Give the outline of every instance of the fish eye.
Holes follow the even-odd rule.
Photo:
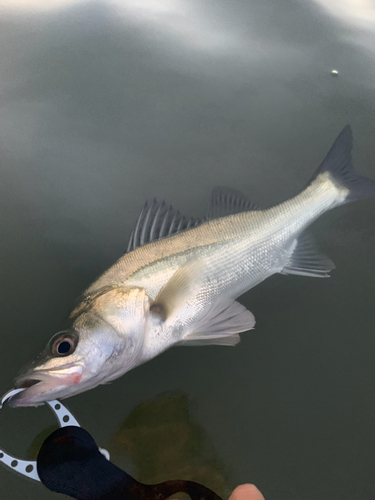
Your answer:
[[[58,354],[68,354],[72,347],[72,343],[68,340],[62,340],[57,346],[57,350]]]
[[[74,353],[78,343],[78,337],[76,334],[68,332],[63,332],[54,336],[51,340],[51,351],[53,355],[61,357],[67,356]]]

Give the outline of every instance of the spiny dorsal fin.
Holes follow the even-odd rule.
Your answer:
[[[260,210],[257,206],[238,190],[225,187],[217,187],[213,189],[210,199],[210,203],[207,218],[209,220],[234,214],[247,211]]]
[[[155,199],[151,203],[146,202],[142,209],[130,238],[127,250],[129,252],[139,247],[160,239],[164,237],[173,235],[196,226],[203,222],[192,218],[187,218],[181,214],[170,205],[168,206],[165,201],[159,202]]]
[[[315,241],[309,233],[305,232],[296,240],[294,240],[294,250],[287,265],[282,270],[281,274],[293,274],[314,277],[329,277],[329,272],[336,267],[333,262],[325,255],[320,252],[316,247]]]

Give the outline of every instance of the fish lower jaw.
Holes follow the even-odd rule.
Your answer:
[[[13,408],[33,406],[39,406],[44,404],[49,401],[66,397],[70,395],[71,388],[78,386],[71,384],[63,384],[56,380],[44,381],[46,380],[40,380],[40,381],[24,389],[20,392],[11,397],[8,401],[8,405]],[[74,389],[73,394],[76,392]]]
[[[14,408],[24,406],[38,406],[43,404],[47,401],[61,397],[65,397],[66,394],[70,392],[71,388],[76,387],[81,381],[83,374],[83,367],[75,367],[75,370],[70,369],[62,372],[54,371],[43,371],[32,373],[18,378],[15,383],[15,388],[23,390],[10,398],[8,402],[9,406]],[[72,390],[73,394],[77,391]]]
[[[27,385],[27,387],[17,387],[22,390],[9,398],[7,404],[12,408],[24,407],[33,406],[38,406],[42,405],[49,399],[53,399],[53,397],[49,398],[46,398],[46,393],[49,392],[48,388],[42,386],[45,384],[40,380],[31,385]]]

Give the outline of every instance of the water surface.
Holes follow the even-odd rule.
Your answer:
[[[374,117],[375,113],[375,15],[370,3],[314,1],[186,1],[52,2],[46,11],[45,2],[12,0],[0,12],[0,214],[1,332],[0,393],[11,388],[13,376],[63,325],[77,295],[122,254],[139,211],[146,199],[166,199],[188,215],[200,217],[205,213],[211,188],[223,184],[241,190],[263,207],[280,202],[302,189],[344,125],[351,122],[355,140],[354,161],[358,172],[375,179]],[[147,480],[148,468],[141,470],[127,448],[114,443],[127,419],[141,405],[177,391],[211,451],[207,456],[203,445],[186,454],[187,465],[214,461],[222,491],[244,482],[254,482],[269,500],[333,500],[374,498],[375,492],[374,376],[375,200],[362,200],[326,214],[311,227],[323,249],[338,266],[328,281],[291,276],[274,276],[239,299],[256,315],[256,330],[242,334],[242,342],[235,348],[214,347],[174,348],[112,383],[67,400],[68,406],[99,444],[111,447],[117,462]],[[35,453],[34,437],[55,423],[47,408],[10,410],[1,412],[0,443],[7,450],[21,456]],[[58,497],[0,467],[1,498],[7,500],[23,498],[45,500]],[[154,427],[145,420],[145,434],[136,446],[144,446]],[[164,459],[164,479],[175,479],[175,473]],[[153,455],[157,458],[161,439],[150,441]]]

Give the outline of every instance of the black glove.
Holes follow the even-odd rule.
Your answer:
[[[163,500],[175,493],[182,492],[186,493],[194,500],[223,500],[209,489],[195,482],[182,480],[168,481],[153,485],[148,485],[140,483],[109,461],[103,456],[91,435],[81,427],[67,426],[54,431],[44,442],[39,452],[37,460],[37,469],[41,482],[50,490],[68,495],[78,500]]]

